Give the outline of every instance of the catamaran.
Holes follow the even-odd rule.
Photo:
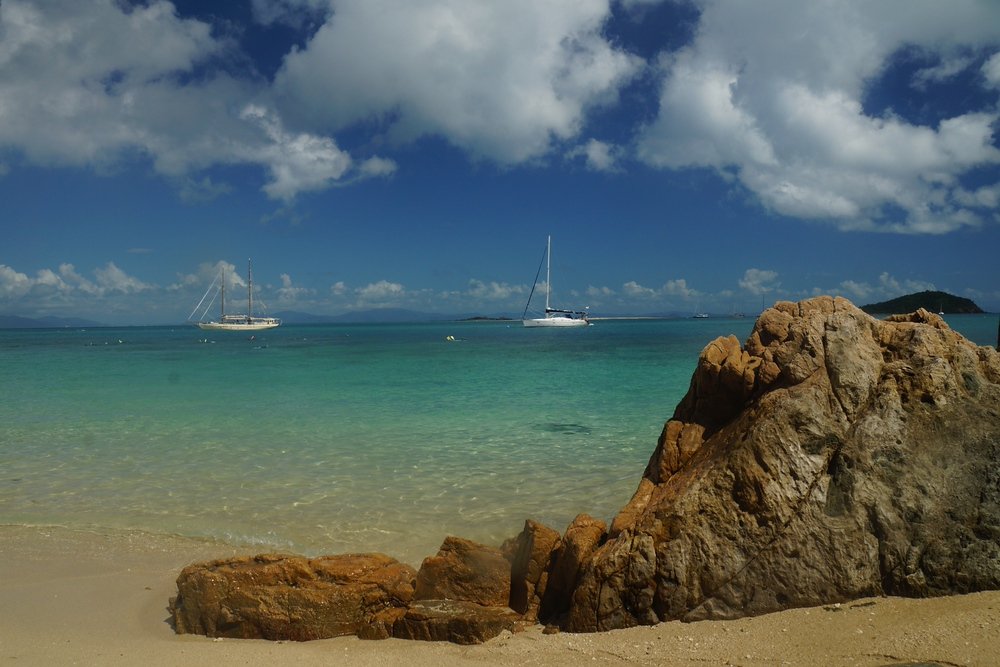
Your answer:
[[[248,259],[248,306],[246,314],[227,314],[225,296],[226,277],[224,268],[220,269],[220,273],[213,282],[191,314],[190,321],[201,308],[209,294],[215,290],[215,294],[205,307],[196,323],[198,327],[204,330],[223,331],[256,331],[270,329],[280,326],[281,320],[277,318],[253,315],[253,286],[251,265]],[[220,315],[218,320],[208,321],[201,321],[208,309],[214,302],[216,295],[220,297]]]
[[[548,236],[547,244],[543,260],[546,265],[545,305],[544,318],[527,318],[528,309],[540,274],[541,262],[522,317],[523,327],[574,327],[590,325],[587,311],[577,311],[558,309],[550,307],[551,281],[551,236]]]

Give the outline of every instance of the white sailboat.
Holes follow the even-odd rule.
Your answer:
[[[248,306],[246,314],[226,314],[225,290],[226,280],[224,267],[220,272],[199,303],[192,312],[189,321],[193,318],[195,313],[201,308],[209,294],[215,290],[213,297],[205,307],[196,323],[198,327],[204,330],[221,331],[258,331],[278,327],[281,323],[280,319],[271,317],[253,315],[253,286],[251,265],[248,259]],[[216,296],[220,296],[220,315],[218,320],[202,321],[208,309],[214,302]]]
[[[522,324],[526,327],[577,327],[590,325],[587,311],[575,311],[552,308],[550,304],[551,284],[551,236],[548,237],[545,254],[546,270],[546,295],[544,317],[538,318],[528,318],[527,313],[541,269],[540,265],[522,317]]]

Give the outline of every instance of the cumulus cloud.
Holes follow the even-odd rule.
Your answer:
[[[257,149],[258,154],[268,166],[272,176],[272,181],[265,185],[264,189],[272,198],[290,200],[303,191],[323,189],[342,177],[352,164],[350,156],[338,148],[334,141],[329,138],[302,133],[288,133],[277,115],[260,106],[249,105],[240,114],[240,118],[252,120],[263,129],[270,143]]]
[[[629,281],[623,284],[622,289],[624,294],[630,297],[648,299],[656,297],[656,290],[641,285],[635,281]]]
[[[612,172],[620,171],[619,162],[624,155],[624,151],[621,147],[594,139],[591,139],[586,143],[573,149],[567,153],[567,158],[573,159],[578,158],[583,158],[587,167],[593,171]]]
[[[981,71],[989,87],[996,89],[1000,89],[1000,52],[992,55],[984,64]]]
[[[288,304],[294,303],[314,293],[314,290],[304,287],[295,286],[290,275],[286,273],[280,274],[281,285],[276,291],[279,303]]]
[[[476,299],[495,301],[503,301],[509,299],[513,296],[524,294],[525,290],[524,286],[513,285],[491,281],[488,283],[475,279],[471,279],[468,284],[467,295]]]
[[[616,101],[618,89],[640,70],[641,60],[611,46],[601,33],[609,12],[608,0],[575,0],[484,2],[461,0],[424,0],[402,3],[391,0],[337,0],[329,19],[303,48],[287,55],[274,85],[283,113],[316,128],[344,128],[361,121],[382,123],[389,138],[404,142],[435,134],[475,156],[510,165],[547,154],[554,140],[565,140],[578,135],[588,109]]]
[[[739,281],[740,288],[752,294],[761,295],[776,291],[781,284],[777,281],[778,273],[774,271],[751,268],[745,271],[744,275]]]
[[[932,291],[936,289],[934,284],[926,281],[910,279],[900,280],[894,277],[889,272],[882,272],[874,284],[850,280],[843,281],[832,293],[841,294],[857,302],[875,302],[891,299],[906,294],[925,291]],[[830,293],[830,290],[816,289],[816,293]]]
[[[48,268],[39,269],[33,277],[4,264],[0,264],[0,307],[17,309],[30,314],[43,312],[51,308],[63,310],[70,304],[77,306],[94,303],[95,301],[111,297],[117,299],[155,289],[155,285],[147,283],[127,274],[113,263],[109,263],[94,270],[94,279],[89,279],[78,273],[73,264],[63,263],[55,270]]]
[[[183,200],[200,202],[229,192],[229,186],[196,174],[212,165],[259,165],[272,175],[264,190],[269,197],[288,201],[300,193],[329,187],[342,178],[386,175],[392,171],[391,160],[363,161],[355,173],[351,157],[323,134],[289,130],[274,112],[252,101],[268,95],[258,80],[234,77],[212,65],[219,59],[234,57],[236,46],[224,37],[214,36],[210,25],[197,20],[179,18],[173,5],[162,0],[133,6],[111,0],[96,0],[92,2],[20,0],[3,3],[0,34],[0,145],[17,149],[29,164],[81,166],[107,170],[138,156],[148,158],[156,171],[174,181]]]
[[[406,294],[405,287],[401,284],[384,280],[380,280],[357,289],[356,293],[360,302],[382,302],[393,301],[398,299]]]
[[[975,62],[957,48],[983,48],[996,41],[1000,4],[962,2],[962,11],[939,12],[931,0],[909,1],[818,3],[771,0],[756,4],[705,2],[694,43],[661,59],[662,82],[659,116],[641,131],[636,154],[650,165],[666,168],[708,167],[737,178],[771,210],[794,217],[831,220],[843,228],[938,233],[982,223],[979,213],[964,206],[953,196],[959,177],[973,169],[1000,163],[1000,151],[993,144],[998,115],[995,106],[947,118],[935,126],[915,125],[890,113],[873,117],[862,104],[868,85],[883,72],[896,51],[914,45],[941,56],[939,64],[920,71],[914,82],[925,87],[958,74]],[[983,69],[986,80],[992,81],[997,67],[992,58]]]

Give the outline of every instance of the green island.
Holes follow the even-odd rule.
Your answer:
[[[870,314],[892,314],[913,312],[921,308],[937,313],[950,314],[980,314],[985,312],[976,304],[972,300],[939,291],[923,291],[882,302],[860,306],[863,311]]]

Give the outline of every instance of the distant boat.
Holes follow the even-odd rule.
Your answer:
[[[538,318],[528,318],[527,315],[533,293],[537,284],[541,268],[541,262],[522,317],[523,327],[577,327],[590,325],[587,312],[558,309],[550,307],[551,281],[551,236],[548,236],[547,244],[543,260],[546,265],[546,292],[544,317]]]
[[[697,313],[692,316],[695,319],[705,319],[709,318],[709,314],[701,312]]]
[[[248,259],[248,305],[246,314],[226,314],[225,287],[226,283],[225,268],[220,269],[220,274],[216,278],[190,316],[189,321],[193,318],[195,313],[201,308],[209,294],[215,292],[196,323],[198,327],[204,330],[221,331],[256,331],[270,329],[280,326],[281,322],[278,318],[262,316],[253,316],[253,286],[251,265]],[[220,314],[218,320],[202,321],[208,309],[214,302],[216,296],[220,297]]]

